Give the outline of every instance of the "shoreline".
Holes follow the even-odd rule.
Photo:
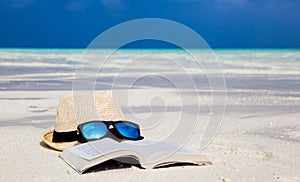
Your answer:
[[[163,168],[144,170],[137,167],[110,161],[93,169],[84,175],[79,175],[58,157],[59,152],[51,150],[42,144],[41,136],[44,131],[53,128],[56,116],[58,102],[60,98],[72,92],[72,84],[75,68],[78,62],[78,53],[46,54],[38,54],[36,50],[30,50],[23,52],[18,50],[16,55],[9,53],[0,55],[2,70],[0,77],[0,124],[0,163],[5,167],[1,170],[0,181],[7,181],[17,180],[26,181],[51,181],[64,179],[69,181],[78,180],[89,181],[93,180],[132,181],[151,181],[155,180],[184,181],[193,180],[214,181],[286,181],[296,182],[300,181],[300,158],[298,154],[300,149],[300,87],[299,83],[300,77],[300,51],[280,52],[274,55],[267,51],[249,52],[220,52],[226,84],[226,108],[221,127],[215,140],[202,152],[208,155],[214,164],[210,166],[196,166],[180,165]],[[181,106],[176,102],[176,89],[161,80],[141,80],[131,91],[129,95],[126,91],[128,89],[127,80],[134,80],[134,75],[143,74],[152,69],[141,65],[137,62],[133,67],[122,72],[116,91],[116,99],[121,106],[128,120],[135,120],[129,113],[133,111],[142,118],[151,114],[158,117],[163,111],[172,116],[151,128],[149,123],[143,123],[142,119],[136,121],[141,126],[143,134],[149,139],[158,140],[169,135],[176,126],[175,120],[181,111],[193,119],[198,113],[200,124],[193,132],[187,146],[196,149],[200,148],[201,135],[212,113],[210,109],[212,101],[210,88],[205,76],[195,73],[196,69],[189,69],[197,82],[197,89],[192,89],[181,80],[180,70],[168,68],[174,74],[172,78],[179,81],[181,94],[185,94],[186,100]],[[116,62],[108,65],[106,74],[97,81],[96,90],[110,90],[113,79],[115,68],[119,64],[121,59],[131,59],[133,55],[117,56]],[[184,56],[173,52],[169,56],[188,61]],[[122,102],[122,96],[128,96],[130,103]],[[221,90],[216,90],[216,97],[225,93]],[[166,67],[157,66],[158,73]],[[152,101],[152,95],[161,96]],[[199,110],[195,109],[195,103],[199,104]],[[156,57],[151,57],[150,61],[156,60]],[[196,95],[199,101],[193,101]],[[47,74],[42,70],[48,70]]]

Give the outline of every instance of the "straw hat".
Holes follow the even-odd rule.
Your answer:
[[[62,98],[58,104],[57,113],[54,129],[52,129],[43,133],[42,138],[43,142],[52,148],[57,150],[62,151],[67,148],[78,144],[77,139],[77,128],[78,124],[89,121],[96,120],[115,121],[123,119],[123,114],[119,106],[113,100],[111,92],[106,92],[101,94],[97,93],[89,94],[84,94],[68,95]]]

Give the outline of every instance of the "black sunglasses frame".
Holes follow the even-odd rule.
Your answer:
[[[111,138],[119,142],[125,139],[128,140],[135,140],[133,141],[141,140],[145,137],[141,136],[140,128],[138,124],[130,122],[131,121],[109,121],[93,120],[95,121],[90,121],[83,123],[79,124],[77,128],[78,130],[78,142],[83,143],[87,142],[92,141],[98,140],[104,138]],[[105,124],[107,128],[106,134],[103,136],[97,139],[86,139],[83,134],[82,132],[84,124],[85,125],[91,123],[99,123],[99,122]],[[138,138],[135,139],[124,136],[119,132],[115,126],[117,123],[121,123],[134,125],[138,130],[138,134],[139,134]],[[113,128],[110,128],[110,126],[113,126]]]

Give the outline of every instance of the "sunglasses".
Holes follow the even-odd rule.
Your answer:
[[[78,141],[82,143],[96,140],[101,139],[106,137],[114,139],[118,141],[125,139],[130,140],[140,140],[144,138],[142,135],[141,137],[139,125],[136,124],[128,121],[90,121],[88,122],[79,124],[78,127],[79,134],[78,137]]]

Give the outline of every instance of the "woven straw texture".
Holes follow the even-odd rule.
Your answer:
[[[112,92],[106,92],[102,94],[97,93],[91,94],[81,94],[67,95],[61,99],[58,105],[57,113],[55,125],[55,131],[60,132],[73,131],[77,129],[78,124],[89,121],[96,120],[114,121],[123,119],[123,115],[119,106],[115,102],[112,97]]]

